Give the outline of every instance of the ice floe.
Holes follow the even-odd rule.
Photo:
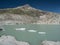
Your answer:
[[[14,38],[16,37],[10,36],[1,36],[0,39],[0,45],[31,45],[27,42],[23,41],[18,41]]]
[[[35,30],[28,30],[28,32],[38,32]]]
[[[20,30],[23,31],[27,28],[16,28],[16,30]]]
[[[38,34],[46,34],[46,32],[38,32]]]
[[[46,40],[42,42],[42,45],[60,45],[60,41],[55,41],[57,42],[53,41],[48,41]]]

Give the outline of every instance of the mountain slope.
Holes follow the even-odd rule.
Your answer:
[[[43,24],[60,24],[60,14],[58,14],[50,12],[39,10],[32,7],[27,4],[26,5],[17,7],[15,8],[10,8],[4,9],[0,9],[0,23],[3,23],[1,22],[5,23],[9,22],[10,23],[18,23],[23,24],[21,23],[28,24],[26,23],[32,24],[30,23]]]

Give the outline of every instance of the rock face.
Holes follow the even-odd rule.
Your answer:
[[[53,12],[48,12],[37,9],[36,9],[32,7],[27,4],[26,5],[17,7],[15,8],[10,8],[4,9],[0,9],[0,24],[13,23],[26,24],[32,24],[30,23],[37,24],[60,24],[60,14],[52,13]]]

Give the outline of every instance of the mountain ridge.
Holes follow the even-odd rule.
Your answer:
[[[5,22],[3,23],[8,23],[6,22],[11,23],[25,24],[32,24],[30,23],[37,24],[60,24],[60,14],[55,13],[51,12],[49,12],[41,10],[34,8],[27,4],[25,5],[13,8],[1,9],[0,10],[0,23]]]
[[[33,7],[30,5],[29,4],[25,4],[25,5],[18,6],[11,8],[6,8],[0,9],[1,10],[7,10],[12,9],[16,9],[24,7],[30,7],[34,9],[46,12],[49,12],[59,14],[59,13],[48,11],[40,9],[38,9],[34,7]]]

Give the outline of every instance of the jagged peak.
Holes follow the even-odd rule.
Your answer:
[[[15,8],[23,8],[21,7],[27,8],[31,7],[32,8],[29,4],[24,4],[26,5],[19,6]]]
[[[28,4],[24,4],[26,5],[22,5],[25,7],[32,7]]]
[[[14,7],[16,8],[10,8],[0,9],[0,10],[4,10],[15,9],[25,8],[26,9],[36,9],[34,8],[28,4],[25,4],[25,5]]]

